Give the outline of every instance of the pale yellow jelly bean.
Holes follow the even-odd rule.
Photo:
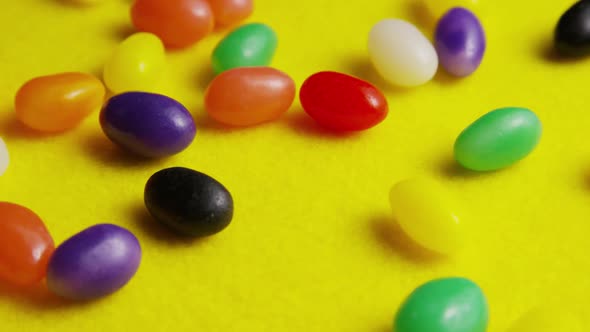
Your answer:
[[[552,307],[544,307],[540,308],[537,308],[530,311],[521,317],[509,328],[507,332],[572,332],[582,332],[582,325],[578,317],[569,312],[563,311],[563,309]]]
[[[8,167],[9,163],[9,155],[8,150],[5,143],[1,137],[0,138],[0,176],[2,176],[5,172]]]
[[[482,0],[422,0],[429,13],[433,18],[437,20],[441,18],[449,9],[456,7],[463,7],[475,12],[479,12],[478,8],[480,7],[479,4]]]
[[[407,235],[424,248],[443,254],[449,254],[457,251],[462,246],[462,226],[455,210],[455,203],[444,190],[437,183],[427,179],[418,178],[401,181],[392,187],[390,194],[390,201],[394,218]]]
[[[425,35],[415,26],[411,23],[400,19],[383,19],[373,26],[369,34],[367,46],[370,59],[378,73],[386,80],[393,84],[408,87],[421,85],[431,80],[436,73],[438,66],[438,57],[435,48]]]
[[[104,67],[103,77],[106,85],[112,92],[117,93],[133,91],[156,92],[161,85],[166,68],[165,48],[159,38],[153,34],[149,33],[141,32],[132,35],[122,42],[115,50],[111,57],[106,63]]]

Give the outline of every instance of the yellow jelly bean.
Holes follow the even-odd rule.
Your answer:
[[[454,203],[448,195],[437,183],[424,179],[410,179],[398,183],[391,189],[390,200],[393,216],[405,233],[417,243],[428,249],[440,253],[447,254],[457,251],[462,245],[462,227],[454,208]]]
[[[571,313],[562,310],[558,308],[537,308],[528,312],[516,321],[507,332],[557,332],[561,331],[574,332],[582,332],[581,323],[578,317]]]
[[[110,90],[115,93],[119,93],[129,91],[136,91],[155,92],[162,82],[166,67],[165,49],[162,43],[158,37],[150,33],[141,32],[132,35],[122,42],[116,49],[104,67],[103,76],[105,83]]]
[[[430,15],[437,20],[441,18],[448,10],[454,7],[463,7],[475,12],[478,6],[479,0],[423,0],[425,6],[428,10]]]

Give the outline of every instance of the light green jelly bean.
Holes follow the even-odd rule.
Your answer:
[[[463,278],[445,278],[431,281],[419,287],[410,294],[398,311],[394,321],[393,332],[486,332],[489,318],[488,306],[485,296],[480,288],[470,280]]]
[[[268,66],[271,62],[277,46],[277,38],[276,34],[271,27],[261,23],[252,23],[241,26],[229,33],[225,38],[221,40],[214,50],[212,56],[212,64],[214,72],[218,74],[226,70],[239,67],[264,66]]]
[[[465,168],[477,171],[489,171],[501,169],[511,165],[527,156],[536,146],[540,139],[542,131],[542,125],[536,114],[526,108],[508,107],[491,111],[474,122],[461,133],[456,140],[454,147],[455,160]]]

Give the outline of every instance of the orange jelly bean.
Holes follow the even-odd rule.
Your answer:
[[[213,12],[216,26],[229,26],[242,21],[252,14],[253,10],[253,0],[209,0],[210,5]]]
[[[30,285],[40,281],[45,277],[47,264],[54,250],[54,243],[52,238],[40,218],[32,211],[24,207],[12,203],[0,202],[0,279],[18,285]]]
[[[174,48],[183,48],[192,45],[213,31],[214,23],[213,13],[209,4],[206,0],[136,0],[131,9],[131,16],[133,24],[138,30],[152,33],[158,36],[167,47]]]
[[[34,78],[23,85],[16,94],[15,103],[16,115],[19,121],[28,127],[43,132],[58,132],[67,130],[75,127],[83,121],[93,111],[99,109],[103,102],[105,93],[105,89],[101,81],[92,75],[81,73],[63,73],[53,75]]]
[[[276,69],[268,67],[241,67],[225,71],[218,75],[210,84],[205,95],[205,108],[209,115],[214,119],[224,124],[236,126],[248,126],[258,124],[276,119],[288,110],[294,99],[296,90],[294,81],[286,74]]]

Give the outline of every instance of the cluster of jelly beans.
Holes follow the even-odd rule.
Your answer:
[[[2,219],[0,226],[0,278],[19,286],[27,286],[37,283],[46,277],[48,288],[54,293],[66,298],[80,300],[91,299],[109,294],[124,286],[137,271],[141,258],[141,249],[137,238],[128,230],[112,224],[99,224],[86,229],[66,240],[56,249],[52,238],[42,221],[34,212],[20,205],[0,201],[0,215]]]
[[[146,92],[154,88],[154,83],[161,81],[166,63],[165,47],[186,47],[200,40],[212,31],[215,22],[221,26],[234,24],[246,18],[252,11],[252,0],[190,0],[170,1],[136,0],[132,6],[131,15],[134,24],[141,32],[134,34],[118,45],[104,65],[103,76],[106,87],[116,94],[105,102],[106,89],[100,79],[85,73],[61,73],[33,78],[21,86],[15,97],[15,113],[17,120],[30,129],[46,133],[59,133],[74,129],[95,110],[101,108],[100,124],[106,137],[121,147],[137,155],[152,158],[166,157],[181,152],[191,144],[196,134],[196,126],[190,113],[182,104],[167,96]],[[135,275],[141,260],[141,249],[138,239],[129,231],[113,224],[98,224],[76,234],[55,248],[54,241],[40,218],[28,208],[8,202],[0,202],[0,238],[0,278],[17,285],[31,285],[45,278],[48,289],[60,296],[75,300],[87,300],[107,295],[123,287]],[[223,185],[207,175],[187,168],[173,167],[156,172],[146,183],[144,200],[147,209],[154,219],[185,235],[204,236],[215,234],[229,225],[233,216],[233,198]],[[227,100],[220,94],[230,85],[236,89],[249,88],[250,99],[243,101],[255,108],[268,97],[274,100],[286,91],[292,95],[278,107],[285,110],[289,107],[295,93],[294,83],[288,76],[272,68],[238,68],[234,74],[219,75],[209,91],[208,103],[212,114],[232,121],[232,114],[227,114]],[[234,31],[218,47],[215,54],[215,71],[220,72],[232,68],[268,63],[274,53],[277,38],[272,29],[262,24],[248,24]],[[252,118],[243,117],[242,122],[255,123],[277,116],[276,106],[271,105]],[[8,167],[8,149],[0,138],[0,176]],[[252,88],[252,84],[260,84],[266,87],[262,92]],[[247,42],[243,41],[244,36],[251,37]],[[264,46],[252,47],[253,42]]]
[[[101,81],[91,75],[80,73],[65,73],[35,78],[24,84],[15,97],[16,116],[26,127],[45,132],[60,132],[74,128],[94,110],[102,106],[99,123],[106,137],[127,151],[147,158],[161,158],[181,152],[193,142],[197,129],[190,113],[180,102],[166,96],[148,92],[161,80],[166,62],[165,48],[186,48],[208,35],[215,25],[232,25],[246,18],[252,11],[252,2],[247,0],[136,0],[131,7],[131,19],[139,32],[129,37],[118,46],[104,66],[103,78],[107,87],[116,94],[103,104],[105,89]],[[135,273],[141,260],[141,249],[135,236],[119,226],[102,224],[91,227],[68,239],[56,249],[47,229],[32,211],[12,203],[0,203],[0,214],[5,221],[0,225],[0,277],[18,284],[31,284],[46,277],[49,289],[62,296],[74,299],[91,299],[111,293],[125,285]],[[397,19],[386,19],[375,24],[368,35],[368,54],[378,73],[393,84],[410,87],[424,84],[433,78],[440,64],[449,74],[459,77],[470,75],[481,65],[486,46],[484,30],[477,16],[467,8],[476,0],[463,0],[458,8],[444,2],[428,0],[428,8],[438,18],[433,45],[412,23]],[[216,75],[205,92],[204,106],[211,119],[230,126],[251,126],[277,119],[290,108],[296,95],[296,83],[285,73],[269,66],[277,47],[277,36],[271,27],[261,23],[249,23],[236,28],[220,41],[212,53],[211,64]],[[208,236],[223,230],[233,218],[233,197],[222,184],[205,174],[184,167],[172,167],[154,173],[145,184],[144,203],[154,219],[182,234],[190,236]],[[394,332],[485,332],[488,322],[488,305],[482,289],[466,278],[443,278],[428,282],[412,292],[398,310],[394,322]],[[492,111],[479,118],[459,134],[454,144],[454,155],[458,164],[473,171],[494,171],[510,166],[527,156],[538,145],[542,130],[538,117],[527,108],[507,107]],[[304,111],[321,126],[333,131],[359,131],[373,127],[386,119],[388,108],[386,97],[371,83],[343,73],[323,71],[309,76],[300,88],[299,98]],[[442,254],[450,254],[461,248],[463,240],[461,221],[454,202],[441,186],[427,179],[407,179],[394,185],[390,193],[392,212],[402,229],[419,245]],[[590,0],[582,0],[562,16],[556,30],[556,49],[565,54],[585,54],[590,52]],[[0,174],[7,168],[9,154],[0,138]],[[522,319],[519,326],[526,326],[527,318]]]

